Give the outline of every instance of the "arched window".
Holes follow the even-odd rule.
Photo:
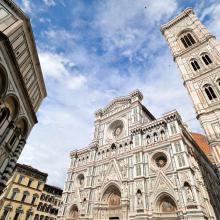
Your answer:
[[[213,99],[217,98],[217,97],[213,89],[210,85],[205,86],[205,89],[204,89],[207,96],[209,100],[213,100]]]
[[[113,150],[116,149],[116,145],[113,143],[111,146],[112,151]]]
[[[23,194],[21,201],[22,203],[25,202],[26,202],[28,195],[29,197],[29,192],[28,191],[24,191]]]
[[[40,211],[42,210],[42,205],[43,205],[41,201],[38,205],[37,210]]]
[[[157,133],[154,133],[154,142],[157,142],[158,141],[158,137]]]
[[[192,68],[193,66],[194,71],[196,71],[200,69],[200,67],[197,61],[196,60],[192,60],[191,62]]]
[[[208,65],[212,63],[212,61],[209,56],[210,55],[205,54],[203,56],[202,54],[202,59],[205,64]]]
[[[106,154],[107,158],[109,155],[109,149],[107,149]]]
[[[11,196],[11,199],[14,200],[16,199],[16,195],[19,193],[19,189],[18,188],[14,188]]]
[[[149,144],[151,142],[150,137],[150,135],[147,135],[146,140],[147,138],[147,143]]]
[[[34,218],[34,220],[39,220],[39,215],[37,213]]]
[[[161,136],[161,140],[165,140],[166,136],[165,138],[165,131],[163,130],[160,132]]]
[[[190,33],[186,33],[182,35],[180,39],[185,48],[187,48],[191,46],[196,43],[194,39]]]

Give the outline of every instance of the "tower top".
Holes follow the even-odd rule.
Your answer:
[[[168,29],[180,21],[186,17],[190,14],[195,14],[192,8],[190,7],[188,7],[177,16],[169,21],[168,23],[161,25],[160,31],[161,29],[162,34],[164,34],[164,32],[167,28]]]

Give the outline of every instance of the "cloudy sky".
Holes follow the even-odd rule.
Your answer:
[[[32,24],[48,94],[38,113],[39,123],[34,127],[25,147],[19,162],[29,164],[49,174],[48,183],[63,188],[66,172],[69,165],[69,152],[74,149],[84,147],[92,140],[94,112],[107,104],[116,96],[126,95],[131,91],[138,88],[144,95],[144,105],[157,117],[170,110],[177,109],[185,122],[189,124],[191,130],[201,132],[201,128],[195,117],[194,110],[190,99],[182,84],[181,77],[173,60],[167,44],[160,31],[160,25],[166,22],[187,7],[193,7],[198,16],[220,40],[220,1],[212,0],[131,0],[16,0],[17,4],[30,16]]]

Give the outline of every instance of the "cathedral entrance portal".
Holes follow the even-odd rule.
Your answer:
[[[104,193],[101,201],[101,205],[99,209],[99,215],[100,219],[107,220],[116,220],[123,219],[123,215],[121,201],[121,193],[119,189],[116,185],[112,184],[106,189]]]
[[[178,220],[179,218],[177,212],[177,208],[176,204],[172,198],[168,195],[164,194],[166,195],[162,195],[158,200],[156,205],[157,207],[157,213],[155,213],[155,217],[153,217],[153,220]]]

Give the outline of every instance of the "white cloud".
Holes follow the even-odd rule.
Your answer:
[[[56,5],[56,1],[54,0],[43,0],[44,4],[46,4],[48,6],[55,6]]]
[[[31,12],[31,8],[32,10],[31,5],[31,4],[30,0],[22,0],[22,9],[26,12]]]
[[[103,46],[109,51],[119,49],[123,55],[127,56],[129,50],[129,56],[130,56],[141,48],[142,45],[148,38],[150,42],[152,35],[149,30],[154,27],[153,32],[155,32],[155,23],[159,21],[164,17],[169,16],[177,9],[177,4],[175,0],[162,1],[158,0],[152,1],[141,0],[137,1],[123,0],[120,1],[114,0],[110,1],[104,1],[100,6],[96,15],[95,25],[101,32],[103,40]],[[158,49],[160,43],[158,44],[154,44]]]
[[[65,87],[66,86],[70,89],[78,89],[85,84],[87,80],[86,77],[80,74],[76,74],[72,69],[74,67],[74,63],[62,54],[58,54],[50,52],[40,52],[39,56],[43,72],[45,77],[50,77],[50,79],[54,78],[56,80],[61,81],[58,83],[62,83]]]
[[[207,23],[209,30],[216,35],[219,40],[220,40],[220,3],[214,3],[216,4],[211,4],[210,6],[205,8],[202,13],[201,15],[201,19],[203,19],[207,16],[210,17],[209,21]]]
[[[75,89],[79,88],[83,85],[84,85],[87,80],[86,77],[82,76],[83,75],[79,75],[77,76],[73,76],[69,77],[67,84],[67,86],[71,89]]]

